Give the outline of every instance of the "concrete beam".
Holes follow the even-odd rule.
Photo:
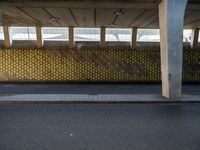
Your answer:
[[[12,46],[12,41],[10,35],[9,26],[5,25],[3,26],[4,38],[4,47],[9,48]]]
[[[38,1],[34,0],[19,0],[15,1],[11,0],[13,1],[0,1],[0,6],[7,7],[44,7],[63,8],[114,8],[127,8],[146,9],[157,9],[158,3],[161,0],[158,0],[158,2],[125,2],[109,1],[110,2],[102,1],[87,1],[89,0],[81,1],[76,1],[64,0],[59,2],[56,0],[50,0],[52,1],[46,0],[42,0]],[[194,3],[189,3],[187,7],[188,10],[200,10],[200,4]]]
[[[185,9],[187,4],[187,0],[162,0],[160,4],[159,5],[159,21],[160,27],[161,43],[161,61],[162,83],[162,94],[163,96],[168,98],[177,99],[181,97],[182,91],[182,66],[183,44],[183,31],[184,17]]]
[[[195,28],[197,29],[193,29],[192,33],[192,37],[191,42],[190,44],[192,49],[196,49],[198,44],[199,32],[199,28]]]
[[[43,46],[42,32],[41,27],[40,26],[36,26],[36,30],[37,42],[37,48],[42,48]]]
[[[15,1],[8,1],[0,2],[0,5],[6,7],[52,7],[57,8],[55,7],[68,8],[132,8],[151,9],[157,9],[157,3],[153,2],[114,2],[103,2],[99,0],[100,1],[66,1],[68,0],[58,2],[57,0],[50,0],[52,1],[46,0],[39,0],[41,1],[30,0],[26,1],[22,0],[19,0]]]
[[[100,41],[100,46],[101,48],[105,48],[106,45],[105,40],[106,32],[106,28],[105,27],[101,27]]]
[[[137,29],[138,28],[134,27],[132,29],[132,44],[131,42],[132,46],[132,49],[136,49],[137,43]]]
[[[74,27],[70,26],[69,29],[69,37],[68,48],[71,49],[73,48],[75,44],[74,39]]]

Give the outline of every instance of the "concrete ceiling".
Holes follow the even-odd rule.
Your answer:
[[[151,28],[159,28],[158,11],[158,5],[161,0],[103,0],[99,1],[95,0],[75,0],[71,1],[67,0],[5,0],[0,3],[2,7],[1,12],[1,23],[13,26],[33,26],[37,24],[44,26],[53,26],[57,27],[64,26],[91,27],[99,27],[104,26],[109,27],[113,23],[117,25],[114,27],[128,27]],[[185,28],[189,28],[200,27],[200,0],[189,0],[187,8],[185,15]],[[116,17],[115,12],[119,10],[119,7],[124,14],[117,16]]]

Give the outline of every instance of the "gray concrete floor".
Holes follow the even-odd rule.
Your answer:
[[[160,94],[161,92],[161,85],[159,84],[0,84],[0,94],[88,94],[90,95],[95,94]],[[183,94],[198,95],[200,95],[200,84],[185,84],[187,85],[183,85]]]
[[[0,150],[68,150],[66,149],[75,150],[154,150],[200,150],[200,104],[164,104],[160,105],[156,104],[130,104],[128,105],[5,105],[0,106]]]

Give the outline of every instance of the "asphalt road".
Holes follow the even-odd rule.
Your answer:
[[[159,84],[0,84],[0,94],[160,94],[161,92],[161,85]],[[200,93],[200,84],[190,84],[192,85],[186,84],[188,85],[183,85],[183,94],[188,94],[199,95]]]
[[[127,105],[18,105],[0,106],[0,150],[200,150],[200,104],[164,104],[160,105],[156,104],[131,104]]]

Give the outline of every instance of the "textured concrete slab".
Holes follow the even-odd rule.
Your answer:
[[[31,102],[37,101],[44,102],[52,101],[50,102],[168,102],[172,101],[161,96],[161,84],[0,84],[0,102],[18,102],[22,101]],[[182,98],[173,100],[174,101],[200,101],[200,85],[196,84],[197,85],[183,85],[183,94]]]
[[[104,84],[100,83],[92,84],[71,84],[67,83],[61,84],[43,84],[41,83],[33,84],[28,83],[24,84],[17,83],[13,84],[0,84],[0,94],[87,94],[91,95],[102,94],[161,94],[161,84],[122,84],[118,83],[112,84]],[[200,93],[200,84],[184,84],[183,87],[183,94],[190,95],[199,95]]]
[[[175,100],[165,98],[160,95],[152,94],[129,94],[125,95],[115,94],[102,94],[96,95],[78,94],[18,94],[14,95],[0,95],[0,102],[23,102],[21,101],[28,102],[33,102],[37,101],[46,102],[174,102],[195,102],[199,101],[200,103],[200,95],[184,95],[180,98],[182,99],[173,99]]]

